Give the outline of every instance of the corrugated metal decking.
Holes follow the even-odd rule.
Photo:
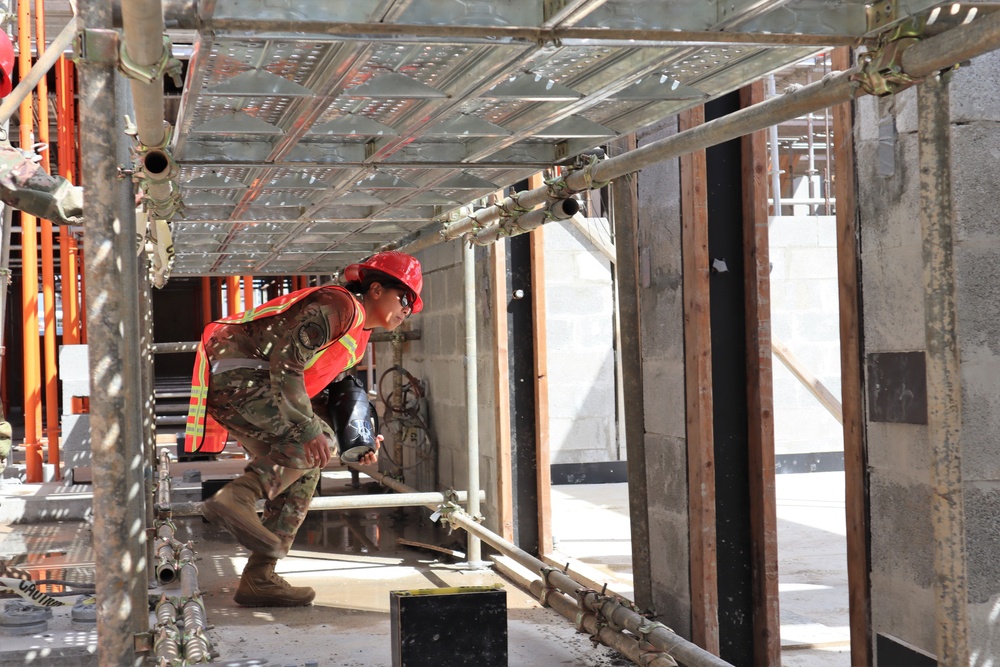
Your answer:
[[[844,44],[869,29],[865,3],[821,0],[649,1],[484,2],[475,0],[335,1],[218,0],[195,37],[172,147],[181,171],[185,218],[174,220],[175,275],[329,274],[380,246],[441,222],[460,207],[593,147],[715,97],[817,51],[823,44]],[[897,11],[918,12],[935,3],[919,0]]]

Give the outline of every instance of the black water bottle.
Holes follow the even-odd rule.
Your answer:
[[[337,436],[341,461],[345,463],[358,461],[370,451],[376,451],[377,422],[376,413],[360,380],[353,375],[349,375],[329,386],[328,409],[331,423]]]

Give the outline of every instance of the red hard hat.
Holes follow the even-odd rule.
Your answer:
[[[374,255],[359,263],[353,264],[345,268],[344,275],[348,282],[363,280],[365,269],[377,270],[397,279],[412,290],[415,295],[412,312],[417,313],[422,310],[423,304],[420,294],[422,290],[423,281],[420,263],[415,257],[399,251],[385,251]]]
[[[11,91],[13,86],[12,81],[12,74],[15,60],[12,42],[6,32],[0,29],[0,98],[7,96]]]

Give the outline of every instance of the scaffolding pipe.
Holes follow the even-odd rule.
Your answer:
[[[919,88],[917,101],[920,196],[920,216],[923,245],[927,396],[927,427],[932,456],[931,473],[932,490],[931,507],[934,541],[936,645],[939,665],[969,665],[967,558],[965,540],[963,477],[961,463],[962,382],[959,352],[953,241],[954,235],[951,165],[949,74],[932,77]]]
[[[10,262],[10,249],[12,225],[12,208],[8,205],[0,203],[0,210],[2,210],[2,230],[0,230],[0,368],[6,363],[4,330],[6,318],[7,297],[10,280],[9,266]]]
[[[191,342],[175,342],[153,343],[151,347],[152,354],[178,353],[195,352],[199,343],[196,341]]]
[[[780,166],[780,159],[777,124],[772,124],[769,128],[769,141],[771,168],[771,185],[773,210],[772,215],[779,218],[782,214],[781,207],[782,206],[781,193]],[[767,91],[769,99],[777,96],[774,74],[767,76]]]
[[[8,122],[23,101],[30,97],[35,88],[73,42],[81,26],[79,19],[73,18],[38,58],[33,66],[26,70],[20,78],[17,86],[5,97],[0,105],[0,124]],[[29,41],[26,53],[30,64],[31,49]],[[30,24],[24,34],[27,39],[30,35]],[[19,29],[19,48],[20,44],[20,27]]]
[[[52,221],[42,218],[41,223],[41,250],[44,327],[43,350],[44,359],[45,417],[48,462],[52,467],[54,480],[61,480],[60,450],[58,366],[57,359],[54,248]],[[51,174],[51,162],[48,147],[50,142],[49,119],[49,101],[47,77],[41,77],[37,87],[38,142],[47,147],[40,152],[42,170],[47,174]],[[35,35],[36,53],[44,53],[46,44],[44,0],[35,0]]]
[[[621,628],[625,628],[635,635],[642,635],[656,649],[667,653],[689,667],[733,667],[728,663],[681,637],[662,624],[653,623],[633,610],[622,607],[615,609],[605,603],[614,601],[591,591],[586,595],[577,595],[586,586],[574,580],[566,574],[551,567],[480,524],[478,517],[474,517],[454,504],[441,505],[428,503],[428,508],[441,513],[442,518],[454,526],[475,534],[479,538],[532,572],[540,573],[548,587],[553,587],[571,597],[580,599],[584,609],[602,614]],[[415,493],[414,489],[393,479],[371,467],[350,463],[350,467],[366,474],[379,483],[402,493]]]
[[[478,360],[477,317],[475,259],[475,248],[466,243],[463,247],[465,342],[465,364],[468,470],[468,512],[474,517],[480,517],[479,491],[480,487],[479,456],[479,431]],[[470,569],[480,569],[484,566],[481,555],[481,542],[474,534],[468,533],[467,564]]]
[[[832,73],[822,80],[663,139],[658,140],[619,156],[596,162],[571,172],[560,180],[507,197],[500,203],[480,210],[444,227],[439,235],[430,234],[400,249],[411,253],[441,242],[461,237],[466,234],[493,225],[504,213],[517,207],[528,209],[586,190],[595,189],[616,178],[639,170],[646,166],[737,138],[855,98],[864,93],[860,80],[867,77],[858,66],[842,72]],[[972,22],[925,39],[905,49],[901,57],[903,75],[918,80],[980,54],[1000,48],[1000,11],[983,16]]]
[[[627,635],[605,623],[600,621],[595,613],[588,613],[581,609],[575,601],[564,594],[547,588],[541,579],[525,577],[521,572],[505,563],[503,559],[495,559],[498,570],[513,581],[521,588],[528,591],[567,619],[575,624],[579,632],[587,632],[592,636],[598,636],[602,643],[615,649],[638,665],[649,667],[675,667],[677,663],[670,656],[657,656],[642,647],[637,637]]]
[[[124,47],[123,53],[136,67],[147,68],[158,65],[165,55],[163,38],[165,27],[160,0],[130,0],[121,4]],[[144,146],[151,148],[161,148],[166,144],[167,134],[165,127],[163,83],[161,77],[147,82],[132,77],[131,87],[138,141]]]
[[[145,525],[149,527],[153,526],[156,518],[154,496],[158,488],[159,478],[156,473],[156,431],[154,362],[151,348],[154,333],[153,326],[152,299],[148,257],[143,246],[138,267],[139,305],[139,341],[141,394],[143,402],[142,407],[141,428],[143,448],[142,467]],[[147,562],[153,562],[153,547],[152,540],[147,540],[146,551]]]
[[[390,399],[392,404],[389,410],[402,417],[404,407],[403,402],[403,379],[402,375],[403,345],[404,339],[402,333],[397,330],[392,333],[390,337],[393,365],[396,370],[393,375],[393,391]],[[395,466],[392,471],[393,476],[403,481],[404,477],[403,446],[403,438],[404,428],[402,419],[395,419],[393,433],[393,450],[392,459]]]
[[[282,32],[370,39],[377,36],[455,39],[485,39],[494,44],[498,40],[520,40],[537,44],[565,43],[574,40],[585,40],[589,43],[610,44],[620,43],[631,48],[641,46],[705,46],[720,45],[789,46],[855,46],[857,38],[845,35],[811,35],[799,33],[748,33],[733,31],[687,31],[668,29],[618,29],[603,27],[554,27],[443,25],[391,23],[362,23],[253,17],[206,17],[199,26],[189,20],[193,12],[181,8],[174,10],[172,4],[167,7],[185,26],[213,32]]]
[[[86,241],[87,330],[89,334],[91,434],[94,475],[93,490],[95,562],[105,564],[96,571],[98,659],[102,665],[135,666],[134,618],[146,618],[146,607],[135,608],[135,600],[146,598],[147,584],[144,559],[139,556],[139,546],[144,550],[144,512],[136,510],[130,496],[143,495],[128,487],[142,458],[129,452],[126,439],[132,434],[123,422],[127,413],[138,414],[139,408],[134,402],[139,390],[134,381],[126,360],[136,353],[135,340],[126,341],[127,332],[136,333],[137,323],[121,321],[123,314],[135,313],[135,303],[126,301],[125,282],[134,284],[135,258],[134,222],[130,229],[128,216],[122,216],[122,184],[118,176],[118,145],[116,72],[114,64],[80,60],[80,125],[88,130],[81,134],[82,169],[91,184],[85,199],[84,234]],[[88,29],[109,30],[112,26],[112,5],[102,0],[79,0],[80,15]]]
[[[525,233],[552,221],[570,219],[580,211],[580,202],[573,197],[553,202],[549,205],[504,219],[499,225],[491,226],[478,232],[472,237],[477,245],[488,245],[497,241],[503,237]]]
[[[443,503],[452,502],[462,505],[468,504],[468,491],[432,492],[418,492],[414,491],[393,494],[369,495],[324,496],[311,498],[310,510],[340,510],[408,507],[435,507]],[[176,517],[201,516],[202,502],[179,502],[169,505],[171,515]],[[485,501],[485,491],[479,490],[479,501]],[[370,473],[365,467],[358,467],[364,472],[373,476],[381,473]],[[381,482],[388,487],[388,482]]]

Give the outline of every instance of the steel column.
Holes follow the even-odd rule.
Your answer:
[[[132,369],[124,367],[135,348],[135,339],[126,344],[125,329],[135,333],[136,325],[128,321],[123,331],[123,315],[134,312],[134,302],[126,301],[124,286],[128,281],[135,288],[135,264],[134,225],[129,226],[130,217],[122,217],[117,145],[120,138],[115,85],[115,64],[80,61],[81,126],[88,128],[81,136],[82,170],[91,185],[86,192],[84,224],[87,260],[85,264],[91,395],[91,428],[94,474],[94,549],[95,561],[105,565],[96,570],[97,604],[98,660],[103,665],[137,665],[140,661],[134,649],[134,615],[146,616],[147,608],[135,609],[136,593],[146,594],[145,566],[135,549],[144,535],[144,514],[135,510],[128,498],[142,493],[128,485],[141,463],[141,456],[128,456],[124,415],[139,413]],[[112,26],[112,6],[100,0],[79,0],[79,12],[88,30],[109,30]]]
[[[920,217],[923,236],[924,289],[928,423],[927,427],[932,456],[932,485],[931,514],[934,533],[935,604],[937,656],[940,665],[969,665],[967,569],[961,460],[962,383],[957,337],[956,294],[954,268],[951,183],[950,104],[947,74],[929,78],[918,90],[918,133],[920,193]]]

